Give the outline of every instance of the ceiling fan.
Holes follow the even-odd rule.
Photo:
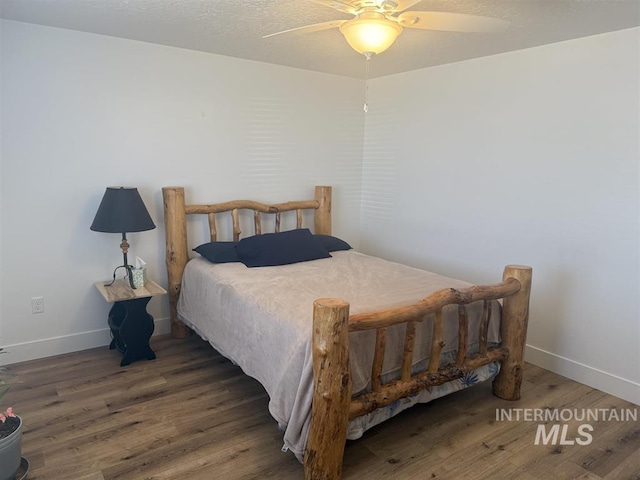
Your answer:
[[[335,20],[294,28],[264,36],[263,38],[294,32],[314,32],[338,28],[353,49],[369,58],[388,49],[405,28],[460,32],[475,32],[479,33],[504,31],[510,22],[496,18],[449,12],[427,11],[405,11],[422,0],[308,0],[355,16],[352,20]]]

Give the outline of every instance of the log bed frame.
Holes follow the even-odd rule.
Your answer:
[[[305,479],[340,479],[348,421],[420,391],[461,377],[478,367],[496,361],[501,362],[501,370],[493,381],[493,394],[505,400],[519,400],[523,375],[524,349],[526,339],[532,271],[529,266],[507,265],[504,270],[502,283],[488,286],[474,286],[464,290],[448,289],[441,290],[410,306],[349,316],[349,303],[341,299],[317,299],[313,306],[313,366],[314,388],[310,429],[304,456]],[[280,231],[281,212],[296,211],[296,228],[302,228],[302,210],[314,210],[315,233],[331,235],[331,186],[318,186],[315,190],[315,199],[270,205],[244,200],[205,205],[186,204],[183,187],[164,187],[163,192],[166,239],[166,260],[172,337],[184,339],[191,331],[177,318],[177,304],[180,293],[182,275],[188,259],[186,216],[192,214],[204,214],[208,216],[211,241],[217,241],[216,214],[231,212],[234,242],[240,239],[239,210],[253,210],[255,234],[262,234],[262,214],[275,214],[275,232]],[[349,363],[349,332],[376,329],[371,391],[353,397]],[[406,325],[401,379],[385,384],[380,383],[388,328],[401,322]],[[443,306],[457,304],[459,316],[457,359],[455,363],[443,366],[438,365],[443,345]],[[434,319],[430,361],[425,371],[411,375],[416,324],[432,314]],[[485,304],[480,325],[478,354],[467,354],[468,322],[466,305],[480,301]],[[498,347],[488,347],[487,333],[492,301],[503,299],[501,330],[502,344]]]

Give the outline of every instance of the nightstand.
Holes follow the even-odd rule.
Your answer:
[[[108,324],[111,330],[112,338],[109,348],[118,350],[124,355],[120,365],[125,366],[137,360],[144,359],[151,360],[157,358],[148,344],[154,330],[154,319],[145,309],[152,296],[167,294],[166,290],[153,281],[147,280],[144,286],[132,289],[126,280],[117,280],[110,286],[106,286],[104,282],[97,282],[95,285],[106,301],[113,304],[108,317]]]

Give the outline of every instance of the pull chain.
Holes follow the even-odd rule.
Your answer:
[[[365,114],[366,113],[368,112],[368,91],[369,69],[369,63],[371,58],[373,54],[372,52],[364,52],[365,58],[366,56],[365,81],[365,90],[363,110]]]

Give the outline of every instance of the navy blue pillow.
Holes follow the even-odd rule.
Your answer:
[[[331,257],[329,251],[315,238],[308,229],[298,229],[284,232],[258,235],[242,239],[236,246],[236,251],[242,263],[249,267],[255,267],[283,265]]]
[[[216,263],[220,263],[241,262],[235,247],[238,242],[210,242],[201,245],[193,249],[195,251],[211,262]]]
[[[322,243],[329,252],[348,250],[353,249],[348,243],[341,239],[330,235],[314,234],[314,237]]]

